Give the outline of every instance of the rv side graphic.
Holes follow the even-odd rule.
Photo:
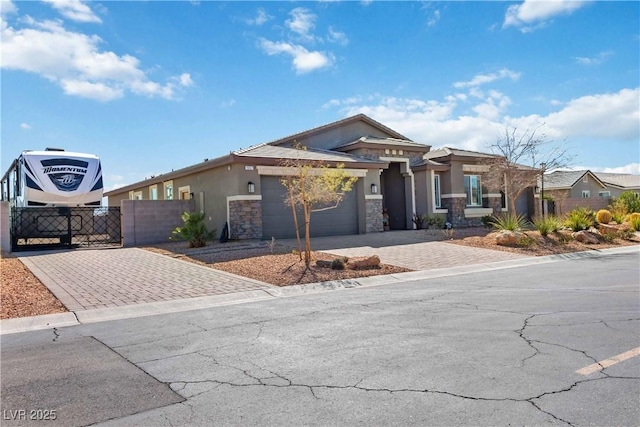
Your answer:
[[[10,201],[12,206],[19,207],[47,206],[54,207],[100,206],[103,193],[103,185],[101,165],[98,156],[91,154],[68,152],[57,149],[48,149],[44,151],[23,151],[19,157],[15,159],[0,181],[1,185],[2,200]]]

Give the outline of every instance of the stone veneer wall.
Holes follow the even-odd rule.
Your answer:
[[[383,204],[381,199],[370,199],[366,201],[366,233],[375,232],[383,232],[383,217],[382,213],[383,209]]]
[[[229,202],[229,237],[232,239],[262,239],[262,212],[260,200],[235,200]]]

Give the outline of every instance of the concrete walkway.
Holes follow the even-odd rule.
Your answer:
[[[216,295],[257,290],[273,287],[268,284],[151,252],[137,248],[118,248],[114,249],[101,249],[47,252],[20,254],[19,258],[62,303],[71,311],[96,309]]]

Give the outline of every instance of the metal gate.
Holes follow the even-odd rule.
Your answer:
[[[78,247],[121,246],[121,228],[120,207],[30,207],[22,208],[14,207],[11,211],[11,248],[12,252],[31,250]]]

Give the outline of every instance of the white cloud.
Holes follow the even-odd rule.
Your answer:
[[[141,70],[139,60],[131,55],[118,55],[111,51],[100,50],[101,37],[66,30],[60,21],[37,21],[29,17],[24,17],[25,28],[16,29],[5,24],[1,28],[2,43],[0,47],[2,58],[2,68],[31,72],[42,76],[59,85],[66,94],[103,101],[108,101],[123,97],[126,91],[151,97],[158,96],[167,99],[176,99],[178,87],[186,87],[194,84],[188,74],[170,78],[168,83],[162,84],[150,80],[146,72]]]
[[[512,26],[520,29],[521,32],[530,32],[542,27],[553,17],[557,15],[571,14],[576,10],[584,6],[588,2],[575,0],[525,0],[522,4],[509,6],[507,10],[503,24],[503,28]]]
[[[89,23],[102,23],[101,19],[93,12],[89,6],[79,0],[42,0],[47,3],[48,3],[62,15],[67,18],[78,22]]]
[[[591,167],[585,167],[580,169],[588,169],[592,171],[599,172],[609,173],[628,174],[640,175],[640,163],[631,163],[626,165],[618,167],[611,168]],[[577,167],[576,170],[579,170]]]
[[[521,74],[522,73],[515,72],[505,68],[503,68],[496,73],[484,74],[480,74],[473,77],[470,81],[462,82],[456,82],[452,85],[457,88],[475,87],[503,79],[508,78],[514,81],[518,80]]]
[[[294,9],[290,12],[291,18],[285,21],[285,24],[289,30],[295,33],[305,41],[313,41],[315,38],[311,32],[315,27],[315,21],[317,16],[309,11],[307,8],[299,7]]]
[[[259,8],[256,13],[256,16],[253,18],[245,20],[246,24],[260,26],[264,24],[274,17],[268,15],[266,11],[262,8]]]
[[[3,16],[10,14],[15,13],[17,12],[17,8],[14,3],[10,0],[0,0],[0,16],[5,17]]]
[[[431,27],[435,26],[440,19],[440,12],[439,10],[435,10],[429,18],[428,17],[427,24],[430,28]]]
[[[606,61],[609,57],[613,55],[613,52],[609,51],[604,51],[599,53],[593,57],[574,57],[575,61],[580,64],[589,66],[590,65],[598,65]]]
[[[269,55],[286,54],[292,57],[293,61],[292,64],[297,73],[301,74],[313,71],[319,69],[329,67],[333,64],[334,60],[332,55],[317,51],[310,51],[302,46],[284,42],[274,42],[264,39],[260,39],[259,44],[262,50]]]
[[[639,124],[640,120],[640,106],[638,100],[640,96],[640,88],[624,89],[617,92],[584,96],[570,101],[559,111],[549,114],[544,120],[552,130],[563,136],[602,138],[602,139],[613,138],[637,142],[640,138]]]
[[[21,123],[20,126],[21,129],[24,130],[29,130],[33,127],[27,123]]]
[[[364,113],[415,140],[435,147],[452,146],[471,150],[486,151],[505,127],[516,127],[520,129],[534,129],[544,124],[544,133],[552,140],[581,140],[600,141],[605,144],[614,141],[631,144],[629,149],[637,150],[637,142],[640,138],[639,130],[640,116],[639,106],[640,88],[623,89],[618,92],[583,96],[566,103],[558,110],[545,116],[535,115],[513,117],[506,114],[511,101],[509,97],[497,91],[489,91],[483,98],[469,97],[462,94],[449,95],[440,101],[375,96],[371,97],[353,97],[342,100],[332,98],[322,108],[338,108],[348,116],[360,113]],[[467,110],[471,101],[476,102],[467,113],[459,113],[463,109]]]
[[[349,41],[345,33],[335,30],[330,26],[328,30],[328,33],[327,40],[331,42],[341,44],[339,45],[346,46],[349,42]]]

